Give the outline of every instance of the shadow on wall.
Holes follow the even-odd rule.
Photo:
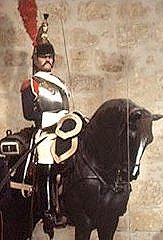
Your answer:
[[[161,230],[159,234],[158,232],[157,234],[153,236],[152,240],[162,240],[163,238],[163,230]]]

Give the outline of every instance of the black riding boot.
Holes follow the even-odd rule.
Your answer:
[[[39,208],[43,215],[43,228],[44,232],[48,234],[50,238],[53,238],[54,232],[54,227],[65,227],[65,218],[61,216],[60,211],[59,199],[58,188],[58,184],[55,171],[55,167],[54,165],[46,164],[38,164],[38,188],[39,196],[40,204]]]
[[[52,165],[48,164],[39,164],[38,167],[38,187],[41,189],[38,189],[39,193],[40,207],[39,207],[42,212],[43,224],[43,231],[49,235],[50,239],[52,239],[54,235],[55,219],[55,215],[53,203],[52,188],[53,190],[53,182],[51,181],[52,175]]]

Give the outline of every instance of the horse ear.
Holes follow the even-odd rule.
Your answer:
[[[155,121],[159,120],[159,119],[163,118],[163,115],[161,114],[153,114],[152,116],[152,120]]]
[[[142,110],[140,108],[137,108],[133,109],[130,113],[129,117],[131,121],[134,121],[140,119],[142,115]]]

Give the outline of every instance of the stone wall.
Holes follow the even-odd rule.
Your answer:
[[[49,40],[54,43],[57,56],[54,73],[63,79],[71,89],[74,101],[74,108],[79,110],[87,116],[91,116],[99,105],[107,99],[124,97],[129,98],[153,112],[163,113],[163,8],[163,0],[97,0],[93,1],[85,0],[37,0],[38,12],[38,26],[42,21],[42,14],[47,11],[50,15],[49,20]],[[0,118],[1,122],[0,129],[0,137],[4,136],[6,129],[10,128],[14,131],[18,131],[22,128],[33,124],[23,119],[19,89],[22,81],[31,76],[31,67],[32,43],[23,26],[22,21],[17,10],[17,0],[0,1],[0,80],[0,88],[1,110]],[[129,203],[127,213],[121,219],[116,233],[115,240],[159,240],[163,239],[163,147],[163,119],[153,125],[154,140],[152,144],[148,147],[143,157],[141,164],[141,173],[139,179],[133,183],[133,189]],[[58,230],[55,239],[60,240],[73,240],[74,228],[67,228],[63,230]],[[49,239],[41,232],[39,223],[34,235],[34,239]],[[92,240],[97,239],[96,233],[93,233]]]

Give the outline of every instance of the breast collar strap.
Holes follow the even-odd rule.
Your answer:
[[[96,177],[96,179],[98,179],[103,185],[108,186],[107,182],[103,179],[104,178],[100,176],[98,172],[97,172],[93,166],[90,166],[92,165],[88,162],[86,157],[85,154],[82,154],[82,158],[85,164],[86,164]],[[90,178],[89,176],[88,178]]]
[[[128,184],[128,189],[131,190],[131,188],[130,183],[122,180],[120,175],[121,173],[119,169],[117,172],[116,179],[114,183],[112,184],[106,182],[103,177],[99,175],[99,174],[91,164],[86,160],[86,156],[84,154],[83,156],[83,160],[89,168],[94,174],[96,176],[89,176],[84,179],[96,179],[96,180],[98,179],[102,184],[102,191],[103,193],[109,190],[111,190],[116,193],[119,193],[123,191],[124,189],[124,185]]]

